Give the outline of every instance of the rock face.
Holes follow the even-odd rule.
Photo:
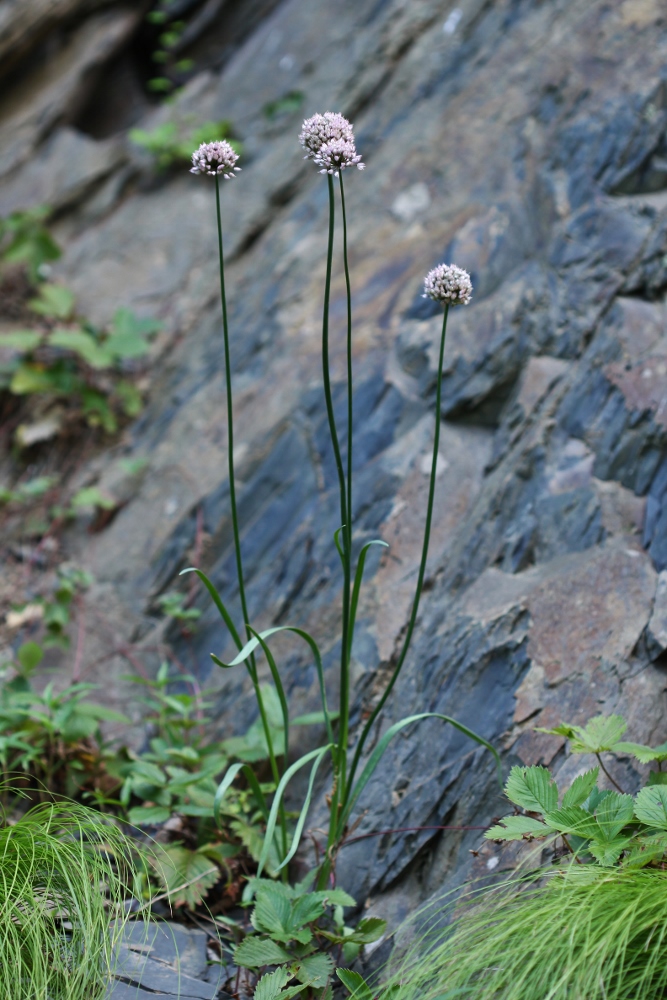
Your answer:
[[[357,721],[383,688],[413,595],[426,495],[439,315],[420,295],[422,274],[442,259],[472,271],[474,303],[452,313],[445,367],[441,460],[428,579],[414,645],[381,724],[430,709],[454,716],[503,750],[505,764],[544,762],[564,781],[581,765],[558,738],[535,735],[534,728],[616,711],[626,714],[633,741],[665,740],[665,571],[667,567],[667,100],[665,8],[661,0],[461,0],[456,4],[435,0],[282,0],[220,68],[196,75],[172,106],[141,122],[146,127],[172,113],[230,119],[244,145],[243,174],[222,192],[234,366],[240,508],[252,623],[295,623],[312,631],[324,652],[331,700],[335,700],[339,577],[332,535],[337,527],[335,471],[325,428],[319,367],[319,330],[326,241],[326,187],[295,142],[302,115],[333,108],[352,117],[367,170],[346,176],[355,320],[355,545],[378,536],[390,542],[389,555],[370,557],[354,648]],[[57,274],[76,291],[83,312],[105,322],[120,304],[162,317],[168,333],[155,360],[151,403],[121,444],[79,474],[80,483],[120,492],[125,506],[101,534],[70,533],[70,552],[98,578],[88,602],[99,610],[100,626],[87,651],[92,681],[126,672],[121,658],[94,667],[95,649],[133,642],[150,650],[162,636],[153,602],[196,557],[238,614],[229,514],[213,191],[207,180],[180,172],[152,181],[121,137],[106,147],[66,131],[49,135],[32,122],[56,122],[57,92],[37,89],[18,131],[3,118],[3,164],[45,137],[22,182],[64,207],[59,229],[67,248]],[[454,730],[434,721],[396,737],[365,793],[356,837],[390,831],[345,845],[337,864],[341,883],[375,911],[397,921],[420,901],[469,874],[482,828],[503,811],[492,760]],[[211,674],[210,652],[230,652],[220,621],[201,592],[195,602],[205,611],[193,639],[167,632],[172,650],[218,691],[211,732],[242,731],[256,716],[242,671]],[[295,710],[317,708],[316,676],[303,648],[284,642],[275,646]],[[91,41],[61,79],[63,95],[77,71],[127,29],[119,6],[86,21]],[[337,263],[332,308],[336,407],[344,429],[344,278]],[[270,118],[262,109],[295,90],[304,94],[302,108]],[[127,456],[148,462],[143,475],[126,490],[118,461]],[[79,142],[77,183],[56,162]],[[16,204],[16,173],[0,181],[0,203]],[[94,18],[118,18],[97,39]],[[639,778],[628,762],[622,777],[630,788]]]

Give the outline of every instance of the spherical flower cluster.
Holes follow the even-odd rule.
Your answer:
[[[311,118],[304,120],[299,138],[299,142],[306,151],[306,158],[315,158],[322,146],[336,139],[340,139],[354,143],[353,128],[350,122],[339,113],[327,112],[323,114],[316,114]]]
[[[192,167],[190,172],[194,174],[200,174],[204,173],[212,176],[221,175],[226,179],[231,179],[242,169],[235,165],[239,157],[227,140],[202,143],[192,155]]]
[[[354,140],[353,127],[349,121],[338,113],[326,112],[304,120],[299,140],[306,153],[305,159],[311,158],[321,168],[320,172],[338,176],[341,170],[356,165],[360,170],[365,168],[357,152]]]
[[[455,265],[440,264],[430,271],[424,279],[424,298],[429,298],[447,305],[466,305],[470,302],[472,294],[472,283],[468,273]]]
[[[314,162],[321,168],[320,173],[324,174],[328,173],[338,177],[341,170],[356,165],[359,170],[364,169],[364,165],[361,161],[361,156],[357,154],[354,142],[342,139],[335,139],[323,145],[314,158]]]

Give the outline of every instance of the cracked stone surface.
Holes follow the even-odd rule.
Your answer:
[[[215,1000],[219,992],[219,975],[215,966],[207,965],[206,934],[202,931],[168,923],[150,924],[138,921],[127,925],[116,959],[114,982],[107,994],[108,1000],[142,1000],[157,995],[177,998],[181,1000]]]
[[[667,34],[662,0],[492,0],[306,0],[283,0],[252,28],[231,56],[193,77],[173,105],[146,112],[138,124],[146,129],[177,114],[230,119],[244,146],[243,174],[223,192],[235,397],[240,510],[251,619],[257,627],[290,622],[311,630],[323,649],[330,696],[335,701],[339,578],[332,536],[338,526],[335,472],[323,417],[319,334],[326,245],[327,189],[295,142],[302,115],[335,108],[352,117],[367,170],[346,178],[355,324],[355,545],[380,536],[392,547],[369,557],[354,647],[355,726],[382,687],[395,654],[416,578],[433,417],[438,314],[420,295],[422,275],[441,259],[471,269],[475,291],[471,306],[452,312],[445,363],[441,447],[433,537],[419,626],[404,672],[383,716],[383,728],[407,713],[431,710],[454,716],[503,749],[504,764],[547,762],[561,784],[580,764],[558,740],[533,729],[615,710],[626,715],[633,741],[665,740],[667,536]],[[0,204],[15,203],[20,183],[64,206],[55,227],[67,250],[55,270],[94,321],[107,322],[119,304],[162,319],[166,329],[155,344],[149,405],[118,445],[78,472],[71,486],[98,485],[124,504],[108,527],[93,536],[75,525],[67,536],[68,553],[97,576],[90,594],[85,679],[104,682],[110,704],[134,712],[120,679],[128,668],[123,658],[96,658],[131,641],[150,649],[163,637],[217,694],[210,734],[241,732],[256,716],[242,672],[213,673],[209,653],[230,653],[223,628],[201,592],[195,599],[203,614],[192,641],[158,623],[155,602],[200,550],[202,564],[238,615],[225,469],[227,454],[212,187],[184,171],[154,177],[123,134],[99,141],[80,135],[36,70],[20,122],[0,107],[1,164],[32,153],[24,177],[10,172],[0,179]],[[504,810],[490,757],[433,720],[396,738],[364,795],[359,833],[430,826],[482,827]],[[468,876],[481,833],[411,829],[350,843],[338,858],[339,881],[370,909],[396,922],[422,900]],[[301,647],[281,638],[275,648],[295,712],[317,709],[316,672]],[[338,261],[332,295],[332,353],[336,414],[344,433],[344,278]],[[89,36],[76,67],[101,58],[95,18],[112,18],[120,39],[128,15],[114,4],[84,20],[70,42]],[[270,121],[261,108],[294,89],[305,94],[301,110]],[[54,59],[63,95],[81,85],[73,63],[65,72]],[[128,479],[120,463],[126,457],[146,459],[145,471]],[[294,751],[312,748],[320,733],[301,730]],[[630,761],[618,763],[629,789],[640,780]],[[75,178],[58,159],[81,149]]]

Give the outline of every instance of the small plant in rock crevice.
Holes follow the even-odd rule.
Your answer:
[[[30,282],[21,297],[19,313],[22,326],[0,334],[0,392],[5,396],[5,411],[9,400],[13,400],[13,441],[20,448],[29,448],[70,432],[80,422],[113,435],[122,421],[138,416],[143,404],[143,393],[137,379],[141,363],[150,350],[150,337],[162,328],[157,321],[138,317],[125,307],[117,310],[111,323],[102,330],[77,314],[74,294],[64,286],[45,280],[49,262],[61,254],[44,225],[50,211],[46,207],[0,219],[0,277],[10,267],[22,269]]]

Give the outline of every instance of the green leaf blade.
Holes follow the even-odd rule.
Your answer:
[[[540,766],[528,767],[514,766],[511,771],[506,784],[505,791],[510,801],[526,810],[544,813],[551,812],[558,806],[558,792],[557,787],[548,769]]]
[[[292,960],[288,951],[276,942],[257,936],[248,936],[234,949],[234,963],[243,967],[252,969],[270,965],[281,965]]]
[[[641,789],[636,797],[634,807],[634,815],[641,822],[653,829],[662,830],[667,830],[667,785],[651,785]]]
[[[600,768],[596,767],[576,777],[570,787],[563,796],[562,805],[565,809],[571,806],[579,806],[583,804],[589,796],[596,784]]]
[[[507,841],[520,840],[525,836],[538,837],[549,835],[552,831],[544,823],[526,816],[514,816],[510,815],[501,820],[499,824],[493,826],[485,832],[484,837],[491,840],[503,840]]]

